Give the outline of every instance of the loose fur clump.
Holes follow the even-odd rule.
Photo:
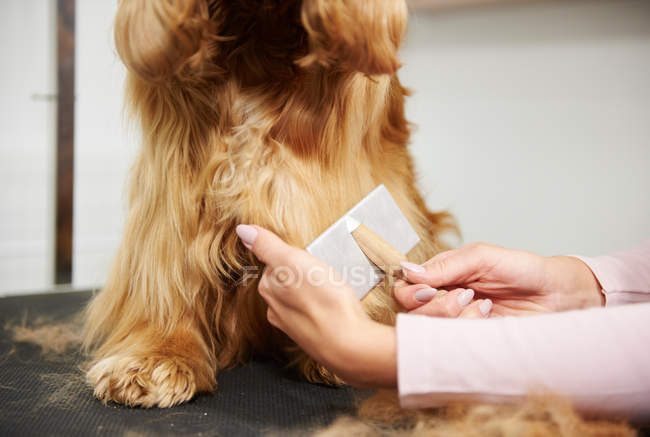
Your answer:
[[[40,347],[42,354],[48,356],[61,355],[80,346],[82,339],[80,328],[80,323],[74,321],[53,323],[43,318],[37,318],[34,322],[28,325],[25,319],[18,323],[9,322],[4,327],[5,331],[10,332],[14,341],[17,342],[34,344]]]
[[[356,417],[340,418],[327,428],[310,433],[316,437],[333,437],[353,435],[359,437],[383,436],[390,437],[542,437],[550,436],[567,437],[631,437],[636,435],[635,431],[626,424],[599,420],[587,420],[578,415],[566,399],[552,396],[533,396],[521,403],[480,405],[474,404],[455,404],[432,410],[404,410],[399,407],[394,392],[382,392],[361,403]]]

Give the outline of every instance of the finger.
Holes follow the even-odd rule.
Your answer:
[[[277,314],[272,308],[270,305],[267,310],[267,318],[270,324],[275,327],[279,329],[283,329],[280,326],[280,319]]]
[[[459,318],[478,319],[490,317],[491,310],[493,305],[491,299],[484,299],[476,301],[469,305],[462,311]]]
[[[296,307],[295,296],[291,294],[292,288],[282,286],[272,270],[266,269],[265,273],[262,277],[258,285],[258,292],[268,306],[276,312],[276,314],[283,313],[290,308]]]
[[[393,296],[398,303],[406,310],[412,310],[425,304],[435,297],[437,290],[432,288],[425,284],[419,284],[409,285],[403,281],[396,281],[393,288]],[[402,282],[399,284],[396,282]]]
[[[465,307],[469,305],[474,296],[474,291],[470,289],[460,289],[460,288],[439,295],[431,300],[426,304],[421,306],[410,312],[413,314],[421,314],[436,317],[450,317],[454,318],[459,316]]]
[[[403,274],[409,282],[426,284],[434,288],[438,288],[443,286],[468,284],[472,278],[475,278],[479,272],[481,265],[481,255],[479,246],[471,245],[462,248],[440,253],[422,265],[406,262],[401,263]]]
[[[282,260],[292,251],[296,249],[286,243],[274,233],[260,226],[240,224],[236,228],[236,232],[244,245],[256,255],[258,259],[268,265],[275,265]]]
[[[268,272],[265,268],[265,271],[260,280],[258,284],[258,293],[266,300],[270,292],[270,285],[268,276]]]
[[[258,285],[258,293],[266,303],[269,309],[279,307],[280,303],[278,299],[271,286],[271,282],[269,279],[268,274],[262,275],[262,277]]]

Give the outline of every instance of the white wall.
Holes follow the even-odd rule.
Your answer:
[[[409,118],[419,126],[412,140],[421,186],[432,209],[448,208],[457,216],[466,241],[483,240],[548,254],[572,252],[596,255],[650,237],[650,4],[641,0],[602,1],[593,0],[462,9],[435,14],[421,10],[411,17],[409,38],[403,52],[402,81],[416,92],[406,105]],[[54,126],[46,104],[29,100],[31,93],[52,92],[53,74],[47,68],[54,52],[46,49],[52,35],[46,25],[52,16],[38,9],[46,0],[3,0],[0,4],[0,57],[9,60],[0,71],[0,185],[0,290],[23,290],[46,284],[51,278],[51,218],[50,184]],[[101,285],[119,238],[124,215],[124,191],[126,172],[138,143],[122,128],[121,107],[123,71],[112,48],[111,23],[117,2],[81,1],[77,3],[77,118],[76,123],[74,285],[81,287]],[[30,25],[38,31],[23,32]]]
[[[0,94],[0,295],[3,291],[26,292],[40,290],[50,286],[53,280],[53,235],[54,151],[56,120],[56,103],[53,97],[56,91],[55,55],[56,51],[55,26],[55,2],[51,0],[2,0],[0,6]]]
[[[115,52],[112,36],[112,22],[117,6],[116,1],[77,1],[76,51],[77,56],[76,73],[75,171],[75,199],[73,273],[73,284],[79,287],[92,287],[100,285],[104,282],[110,262],[119,242],[125,209],[125,186],[128,169],[137,145],[129,139],[122,115],[122,101],[125,70]]]
[[[548,254],[567,253],[598,254],[629,246],[650,237],[650,2],[638,1],[582,1],[480,8],[436,14],[425,13],[411,17],[409,38],[402,55],[406,64],[401,73],[402,81],[416,92],[408,101],[407,114],[418,127],[412,142],[423,189],[432,208],[449,208],[458,218],[466,242],[481,240]]]

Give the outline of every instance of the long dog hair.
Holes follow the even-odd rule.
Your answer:
[[[93,358],[87,376],[98,399],[145,407],[168,407],[191,399],[197,392],[214,390],[217,371],[245,362],[254,352],[274,357],[296,367],[309,381],[338,384],[342,381],[307,357],[284,334],[268,325],[265,304],[257,293],[257,280],[250,280],[263,266],[242,246],[234,231],[238,223],[255,223],[271,229],[293,245],[305,246],[375,187],[384,183],[421,237],[421,243],[408,254],[411,261],[422,262],[444,248],[440,233],[456,230],[448,213],[430,213],[415,186],[414,169],[407,148],[410,127],[404,116],[405,88],[399,83],[397,50],[405,32],[406,12],[405,0],[121,0],[115,23],[115,41],[119,55],[127,67],[126,102],[131,117],[139,122],[143,145],[131,172],[128,215],[122,241],[105,286],[86,310],[85,343]],[[379,285],[361,303],[373,320],[392,324],[399,309],[388,291]],[[516,421],[530,431],[538,429],[511,414],[496,421],[510,426]],[[537,414],[552,427],[557,414],[539,408]],[[628,428],[612,428],[627,434]]]
[[[254,352],[269,355],[294,365],[311,381],[336,384],[341,382],[305,356],[286,337],[267,323],[265,304],[256,292],[257,281],[247,279],[263,267],[239,242],[234,230],[238,223],[255,223],[269,228],[296,246],[305,246],[378,184],[385,184],[424,241],[409,254],[412,261],[422,261],[441,250],[439,234],[454,227],[449,214],[429,212],[414,185],[413,164],[407,150],[410,128],[404,116],[404,90],[397,77],[397,49],[405,32],[406,8],[403,1],[281,0],[121,0],[114,25],[117,51],[128,69],[126,95],[129,112],[139,122],[143,146],[131,172],[128,216],[122,241],[104,289],[93,299],[86,313],[85,341],[95,359],[87,375],[98,398],[138,406],[170,406],[190,399],[195,392],[215,389],[215,371],[244,362]],[[398,308],[388,292],[379,286],[362,301],[366,310],[376,320],[392,324]]]

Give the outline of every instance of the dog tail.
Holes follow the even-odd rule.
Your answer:
[[[211,60],[216,56],[220,41],[224,38],[218,36],[220,11],[218,3],[213,0],[120,0],[114,26],[114,37],[118,54],[129,70],[143,80],[153,83],[167,83],[171,80],[190,81],[202,81],[223,73]]]

